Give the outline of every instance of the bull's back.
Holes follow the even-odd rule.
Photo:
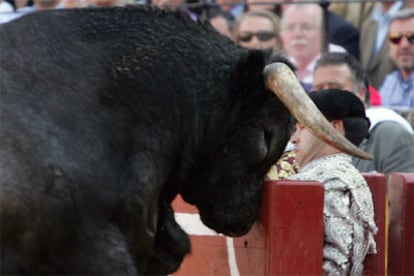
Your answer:
[[[0,66],[2,71],[1,88],[3,100],[16,105],[17,110],[29,105],[44,110],[54,117],[52,107],[69,118],[82,112],[88,112],[93,115],[96,110],[102,110],[102,105],[107,103],[129,108],[146,109],[156,106],[168,113],[172,106],[188,108],[188,103],[195,98],[204,98],[206,93],[215,93],[224,94],[223,91],[211,91],[219,88],[216,83],[225,83],[229,81],[228,76],[220,73],[235,63],[242,50],[229,40],[199,23],[195,23],[187,16],[148,7],[132,7],[126,8],[53,10],[33,13],[6,24],[0,26],[1,45]],[[150,112],[156,115],[157,109]]]

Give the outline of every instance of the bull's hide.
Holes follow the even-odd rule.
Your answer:
[[[1,273],[122,275],[129,274],[166,274],[176,270],[190,247],[188,237],[175,222],[170,203],[179,192],[187,202],[197,205],[204,223],[219,232],[233,236],[245,234],[259,216],[263,180],[267,171],[282,153],[290,132],[290,115],[277,98],[264,88],[262,72],[266,60],[261,52],[249,52],[216,33],[212,28],[192,21],[187,16],[149,8],[80,9],[37,12],[0,26],[1,106],[0,143]]]

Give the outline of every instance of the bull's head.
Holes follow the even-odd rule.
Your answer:
[[[310,99],[305,92],[290,69],[284,63],[275,63],[265,68],[266,83],[267,87],[277,95],[289,110],[296,118],[300,123],[310,128],[314,134],[327,143],[348,154],[364,159],[374,159],[371,155],[363,151],[350,142],[345,137],[335,130],[318,109],[314,103]]]
[[[319,111],[298,82],[294,74],[287,65],[280,63],[275,63],[265,67],[264,74],[265,84],[263,84],[263,75],[260,79],[261,84],[255,83],[255,87],[264,90],[271,90],[277,97],[268,92],[259,93],[261,96],[251,98],[236,111],[235,121],[230,118],[234,115],[229,115],[229,121],[222,130],[222,140],[213,142],[217,145],[211,155],[197,163],[202,164],[202,168],[197,169],[196,177],[191,180],[193,187],[191,193],[183,194],[184,198],[198,207],[202,221],[211,228],[221,233],[232,236],[238,236],[246,233],[259,216],[261,203],[263,182],[266,174],[270,168],[282,154],[291,133],[292,119],[288,110],[293,114],[300,123],[307,126],[314,134],[335,147],[349,154],[366,159],[371,159],[369,155],[357,148],[342,135],[337,132]]]

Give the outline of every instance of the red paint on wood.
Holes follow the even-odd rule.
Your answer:
[[[388,184],[388,191],[390,204],[389,211],[389,226],[388,249],[388,271],[389,275],[414,275],[414,173],[393,173],[389,175]]]

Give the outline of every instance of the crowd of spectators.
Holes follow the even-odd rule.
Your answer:
[[[328,6],[324,5],[325,1],[303,1],[299,0],[271,1],[248,0],[242,13],[233,14],[229,12],[235,10],[236,5],[231,6],[227,0],[219,0],[226,1],[226,8],[220,11],[227,13],[228,26],[233,26],[233,39],[242,46],[250,48],[268,48],[273,51],[281,52],[296,66],[296,74],[306,91],[310,92],[315,64],[323,52],[346,52],[352,55],[360,62],[368,81],[370,93],[370,101],[373,106],[385,106],[399,112],[414,126],[414,40],[413,36],[414,24],[414,1],[410,0],[400,1],[336,1]],[[268,20],[269,16],[262,16],[260,25],[257,14],[254,21],[249,14],[256,11],[270,13],[277,18]],[[240,27],[244,30],[249,30],[249,36],[243,36]],[[268,23],[280,21],[280,27]],[[274,30],[274,35],[269,34],[269,30]],[[273,43],[280,39],[282,43]]]
[[[403,115],[414,126],[414,117],[413,113],[414,105],[414,44],[413,40],[414,20],[413,14],[414,4],[413,0],[397,1],[336,1],[329,5],[322,4],[329,1],[316,1],[287,0],[283,1],[257,0],[246,0],[244,6],[238,2],[226,0],[216,0],[216,5],[207,13],[207,17],[222,34],[225,27],[227,36],[244,47],[256,49],[267,49],[274,52],[282,53],[296,66],[296,74],[307,92],[311,88],[313,71],[316,62],[323,52],[346,52],[354,56],[361,64],[367,77],[371,97],[370,101],[372,106],[383,105],[393,109]],[[222,20],[222,28],[216,27],[217,13]]]

